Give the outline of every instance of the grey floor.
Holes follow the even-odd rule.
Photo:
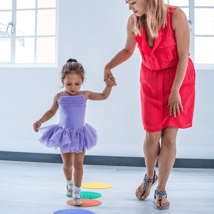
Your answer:
[[[185,213],[204,213],[209,214],[214,213],[214,169],[173,169],[169,178],[167,186],[168,199],[172,202],[170,209],[163,211],[155,210],[153,202],[153,197],[154,189],[152,189],[150,194],[146,201],[140,201],[135,198],[135,190],[142,181],[146,169],[138,167],[125,167],[97,166],[85,165],[83,182],[102,182],[112,184],[113,188],[109,189],[93,190],[81,189],[84,191],[95,191],[102,194],[102,197],[98,199],[102,202],[102,205],[90,208],[77,208],[69,206],[66,202],[70,199],[66,197],[65,180],[62,169],[62,164],[35,163],[23,162],[0,161],[0,214],[53,214],[56,210],[71,209],[82,209],[89,210],[97,214],[140,214],[147,213],[151,214],[156,213],[174,213],[178,214]]]

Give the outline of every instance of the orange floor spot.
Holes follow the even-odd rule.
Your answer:
[[[101,201],[92,199],[82,199],[82,205],[78,207],[92,207],[97,206],[102,204]],[[70,200],[66,202],[68,203],[66,204],[73,206],[74,206],[73,202],[74,201]]]

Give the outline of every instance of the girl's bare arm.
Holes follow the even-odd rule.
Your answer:
[[[56,113],[58,109],[58,100],[59,100],[61,95],[59,94],[61,93],[59,93],[55,95],[52,106],[51,107],[40,119],[41,123],[43,123],[47,121],[53,117]]]

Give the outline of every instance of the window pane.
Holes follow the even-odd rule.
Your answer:
[[[37,31],[37,35],[55,35],[56,15],[55,10],[39,10],[38,13]]]
[[[196,37],[195,40],[195,62],[198,63],[203,63],[214,64],[214,37]]]
[[[37,63],[55,63],[55,38],[51,37],[52,38],[37,38]]]
[[[0,10],[4,10],[6,9],[9,10],[7,9],[12,10],[12,0],[0,0]]]
[[[198,35],[214,35],[214,9],[210,8],[208,9],[204,9],[196,8],[195,11],[195,34]]]
[[[17,9],[24,9],[31,8],[35,8],[35,0],[17,0]]]
[[[35,33],[35,12],[34,10],[32,11],[17,11],[17,24],[16,33],[18,36],[22,36],[24,35],[28,36],[36,34]]]
[[[16,63],[34,63],[34,49],[35,39],[33,38],[26,38],[22,37],[24,38],[17,38],[16,43]]]
[[[6,31],[8,24],[8,23],[12,21],[12,12],[8,11],[4,11],[6,12],[0,12],[0,36],[6,37],[10,36],[11,28],[8,28],[8,32],[6,35]]]
[[[188,21],[189,19],[189,8],[181,8],[185,13],[187,17]]]
[[[195,0],[195,6],[214,6],[214,0]]]
[[[170,0],[169,3],[170,5],[177,6],[189,6],[189,0]]]
[[[56,7],[56,0],[38,0],[38,8],[43,8]]]
[[[168,0],[164,0],[164,3],[168,4]]]
[[[10,62],[11,44],[11,39],[9,38],[0,38],[0,62]]]

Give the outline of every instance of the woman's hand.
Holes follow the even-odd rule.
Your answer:
[[[112,82],[113,80],[114,82],[113,86],[116,86],[117,84],[115,79],[111,71],[108,67],[105,67],[104,70],[104,81],[105,81],[107,86],[110,87],[110,85],[108,81],[107,83],[108,78],[110,78]]]
[[[173,112],[174,118],[176,118],[176,112],[179,117],[180,113],[180,107],[183,112],[183,107],[182,105],[180,96],[179,91],[174,91],[176,92],[171,92],[171,93],[168,100],[168,106],[170,109],[169,108],[170,113],[170,117],[171,116]]]
[[[36,132],[38,132],[38,128],[41,126],[40,122],[36,121],[38,122],[35,122],[33,125],[35,133]]]

